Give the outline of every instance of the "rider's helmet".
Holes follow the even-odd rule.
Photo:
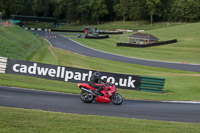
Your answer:
[[[99,71],[95,72],[95,75],[98,77],[100,77],[100,73],[98,72]]]

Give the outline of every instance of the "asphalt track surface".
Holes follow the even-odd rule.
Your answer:
[[[99,51],[84,46],[73,41],[68,38],[63,37],[56,33],[40,31],[32,31],[35,33],[44,37],[46,36],[46,39],[50,42],[52,46],[75,53],[91,57],[99,58],[109,60],[127,63],[134,64],[149,66],[156,67],[173,69],[180,70],[198,72],[200,72],[200,65],[198,64],[193,64],[177,63],[163,62],[148,60],[139,59],[133,58],[117,55],[112,54]],[[56,35],[56,39],[55,37]],[[92,39],[91,40],[92,42]]]
[[[0,106],[16,107],[20,108],[31,109],[36,109],[49,111],[60,112],[80,114],[93,115],[120,117],[130,118],[147,119],[155,120],[172,121],[183,122],[200,123],[200,104],[195,104],[173,103],[154,102],[142,101],[126,100],[120,105],[114,105],[111,103],[96,103],[96,102],[88,104],[84,103],[80,100],[79,95],[75,95],[62,93],[58,93],[42,91],[26,89],[18,88],[6,87],[0,86]]]

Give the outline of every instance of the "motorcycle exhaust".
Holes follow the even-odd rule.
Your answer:
[[[80,88],[80,89],[90,93],[93,95],[95,95],[95,93],[91,90],[87,89],[83,87]]]

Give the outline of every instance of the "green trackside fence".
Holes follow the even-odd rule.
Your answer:
[[[159,93],[163,93],[163,90],[165,82],[165,78],[157,78],[153,77],[141,76],[140,87],[140,91],[150,92]]]

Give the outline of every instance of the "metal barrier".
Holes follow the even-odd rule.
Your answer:
[[[140,91],[150,92],[159,93],[163,93],[164,84],[165,82],[165,78],[157,78],[153,77],[141,76],[140,87]]]
[[[0,57],[0,73],[5,73],[6,71],[7,65],[7,61],[8,59],[4,57]]]
[[[177,41],[177,39],[174,39],[172,40],[161,42],[149,44],[142,45],[144,44],[139,44],[125,43],[117,43],[117,46],[131,47],[145,48],[147,47],[156,46],[170,44],[178,42]]]
[[[85,36],[86,39],[104,39],[109,38],[109,35],[105,35],[107,36]]]

